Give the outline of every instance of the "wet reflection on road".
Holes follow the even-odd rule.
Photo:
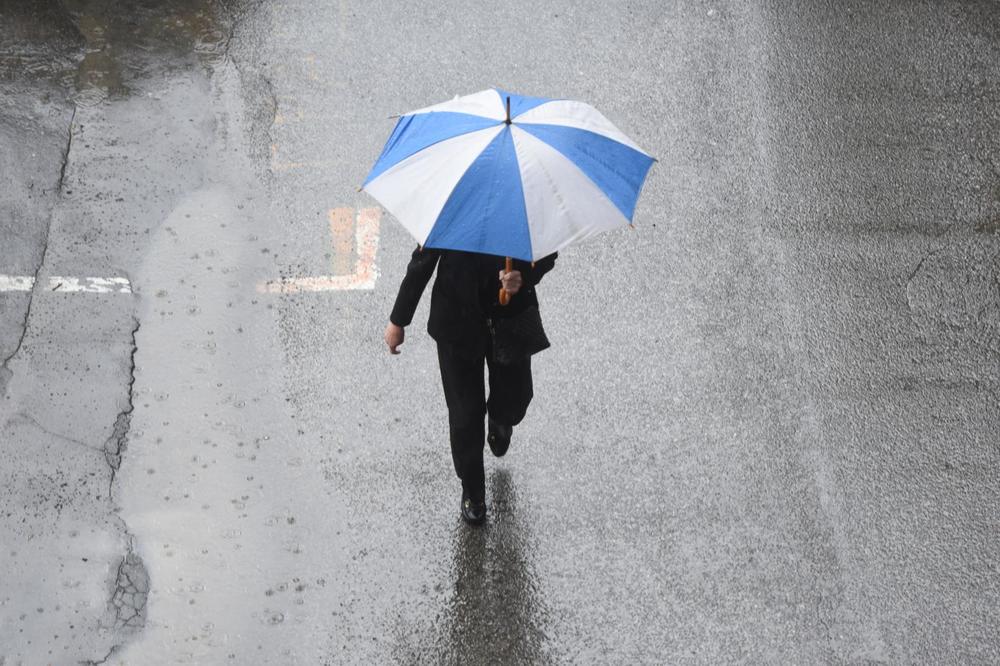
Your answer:
[[[224,55],[230,37],[234,16],[215,0],[178,0],[168,3],[146,0],[130,3],[127,12],[115,0],[66,0],[62,2],[39,2],[30,7],[21,6],[3,7],[3,16],[10,23],[4,38],[11,38],[11,48],[0,50],[0,72],[5,78],[52,79],[73,84],[77,92],[73,99],[77,104],[90,105],[130,94],[130,82],[161,72],[188,68],[196,59],[207,67],[215,66]],[[54,57],[54,50],[64,57]],[[53,50],[53,39],[58,46]]]
[[[454,664],[489,663],[539,663],[547,661],[544,648],[548,615],[531,561],[532,543],[530,529],[518,511],[516,487],[507,470],[499,469],[492,474],[488,496],[493,498],[487,525],[480,529],[472,529],[463,524],[459,526],[453,542],[454,593],[438,627],[444,635],[441,644],[446,648],[441,660]]]

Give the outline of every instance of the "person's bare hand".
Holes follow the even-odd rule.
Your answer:
[[[523,283],[521,273],[516,270],[508,272],[501,270],[499,273],[499,278],[505,291],[512,295],[517,294]]]
[[[394,324],[390,322],[385,329],[384,339],[389,349],[391,354],[400,354],[398,347],[403,344],[405,335],[403,327]]]

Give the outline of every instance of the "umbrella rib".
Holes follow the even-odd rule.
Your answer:
[[[370,174],[358,189],[358,191],[363,190],[368,183],[378,178],[391,168],[414,155],[444,142],[495,126],[503,123],[497,121],[494,125],[486,125],[482,127],[474,127],[463,130],[448,136],[444,136],[413,151],[400,157],[392,164],[384,169],[373,179]],[[388,153],[384,148],[382,153],[376,161],[376,167]],[[476,116],[473,114],[463,114],[469,116],[491,120],[482,116]],[[435,112],[428,112],[424,114],[417,115],[428,115]],[[405,113],[401,118],[410,115]]]
[[[522,123],[520,127],[534,138],[548,146],[562,155],[592,183],[607,194],[602,185],[594,177],[591,173],[581,167],[573,157],[569,155],[561,148],[534,134],[528,127],[532,125],[540,127],[554,127],[560,129],[566,129],[592,135],[601,139],[613,142],[650,160],[635,192],[636,201],[643,185],[648,176],[650,165],[657,160],[644,152],[615,139],[594,131],[577,127],[542,123]],[[630,216],[621,211],[627,222],[631,225]]]
[[[569,227],[574,230],[574,235],[581,229],[575,222],[574,218],[565,204],[565,199],[558,187],[555,179],[542,160],[536,157],[532,160],[538,169],[544,176],[549,189],[552,193],[553,198],[562,214],[567,221]],[[525,219],[529,219],[527,212],[526,190],[522,190],[522,198],[525,208]],[[532,246],[532,255],[534,258],[534,244],[531,240],[531,225],[529,221],[529,240]],[[530,156],[530,150],[527,145],[523,145],[523,150],[526,156]],[[515,156],[517,157],[516,143],[515,141]]]

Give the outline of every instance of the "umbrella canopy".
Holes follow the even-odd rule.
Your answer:
[[[641,187],[654,160],[596,110],[583,102],[520,96],[493,88],[402,115],[362,188],[377,199],[423,246],[470,251],[534,261],[599,232],[630,224]]]

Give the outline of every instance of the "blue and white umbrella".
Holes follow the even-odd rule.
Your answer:
[[[381,154],[362,187],[394,215],[422,246],[470,251],[534,261],[599,232],[630,224],[641,187],[654,160],[590,105],[577,101],[528,97],[491,89],[401,115]]]

